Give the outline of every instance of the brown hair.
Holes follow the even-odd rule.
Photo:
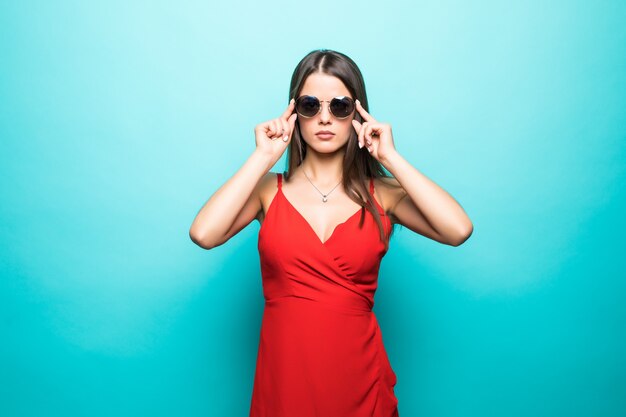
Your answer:
[[[346,150],[343,162],[343,187],[348,196],[354,201],[362,206],[359,227],[363,225],[365,209],[371,212],[379,228],[380,237],[388,250],[388,241],[385,236],[381,218],[372,197],[369,192],[369,178],[390,177],[380,162],[375,159],[365,147],[359,148],[356,130],[351,129],[350,137],[346,145]],[[361,72],[355,62],[347,56],[339,52],[327,49],[312,50],[297,65],[292,76],[289,91],[289,99],[298,97],[308,76],[313,73],[323,73],[339,78],[347,88],[354,99],[358,99],[365,110],[369,112],[365,86]],[[295,168],[301,164],[306,156],[307,148],[306,142],[302,138],[298,121],[297,119],[289,146],[288,144],[287,169],[284,175],[287,181]],[[358,122],[363,123],[361,115],[356,111],[355,118]],[[392,228],[388,238],[394,233]]]

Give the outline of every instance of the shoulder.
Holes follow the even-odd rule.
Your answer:
[[[270,203],[275,195],[277,191],[278,173],[270,171],[265,174],[261,178],[257,184],[255,190],[257,195],[261,202],[262,208],[258,215],[262,221]]]
[[[374,183],[375,195],[379,198],[380,202],[386,213],[391,213],[396,204],[406,195],[406,191],[394,177],[379,177],[374,179]]]
[[[278,179],[278,173],[270,171],[263,175],[259,181],[256,187],[258,191],[259,196],[264,197],[270,197],[277,191]]]

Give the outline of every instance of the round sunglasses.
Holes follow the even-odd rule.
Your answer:
[[[339,119],[345,119],[351,115],[355,108],[355,103],[353,99],[347,96],[339,96],[333,98],[329,101],[324,101],[329,103],[329,109],[332,115]],[[310,118],[321,112],[321,101],[315,96],[304,95],[295,100],[295,110],[301,117]]]

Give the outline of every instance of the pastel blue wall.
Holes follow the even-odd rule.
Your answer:
[[[242,165],[254,148],[254,125],[279,115],[287,103],[289,78],[297,62],[312,49],[329,48],[346,53],[358,63],[365,77],[373,116],[392,125],[397,148],[406,159],[459,200],[474,222],[474,235],[461,247],[445,246],[404,229],[398,230],[382,265],[375,309],[398,381],[396,389],[401,417],[626,416],[626,293],[624,244],[626,201],[626,4],[622,1],[523,1],[514,1],[292,2],[13,1],[0,4],[0,339],[0,415],[10,417],[69,416],[244,416],[248,413],[263,305],[255,221],[222,247],[206,252],[189,240],[188,228],[203,202]],[[284,157],[272,170],[284,169]]]

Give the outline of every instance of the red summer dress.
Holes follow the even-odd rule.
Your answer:
[[[366,209],[363,227],[359,228],[361,209],[336,227],[327,242],[322,242],[305,218],[291,204],[282,192],[282,174],[277,172],[277,190],[259,231],[258,245],[265,303],[260,334],[249,417],[398,417],[398,401],[394,393],[396,377],[385,350],[379,325],[372,309],[377,285],[380,262],[386,251],[373,216]],[[392,224],[380,204],[374,199],[388,237]],[[370,192],[374,197],[374,183],[370,178]]]

